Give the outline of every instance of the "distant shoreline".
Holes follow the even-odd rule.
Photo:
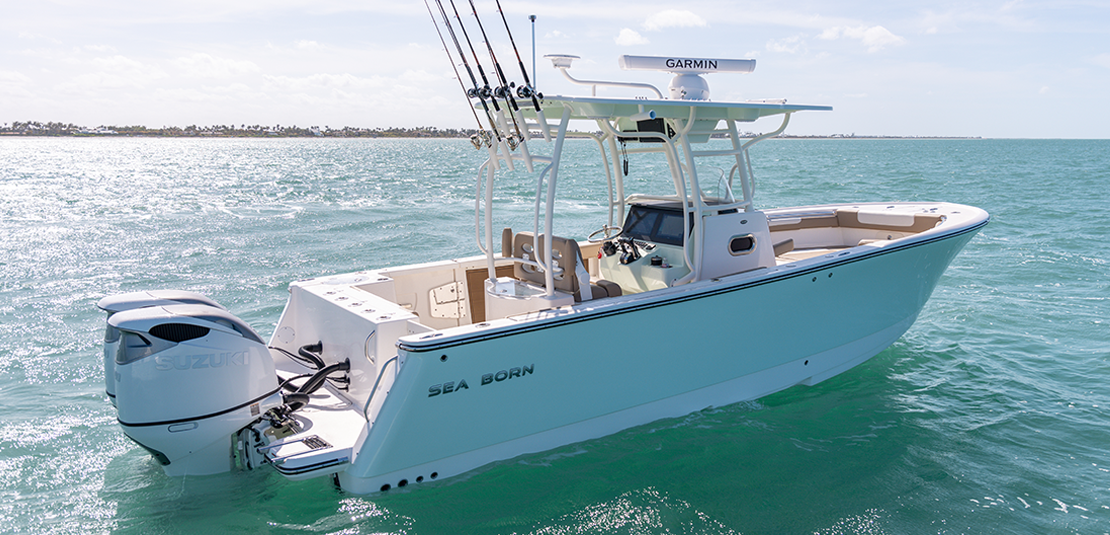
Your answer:
[[[139,138],[198,139],[305,139],[318,138],[341,139],[468,139],[469,136],[392,135],[340,136],[313,136],[291,135],[265,136],[232,135],[206,136],[185,135],[101,134],[75,134],[71,135],[30,133],[18,133],[0,132],[0,138]],[[824,140],[980,140],[985,138],[978,136],[871,136],[821,135],[780,135],[770,139],[791,140],[803,140],[807,139]],[[531,139],[543,139],[542,136],[535,136]]]
[[[0,127],[0,137],[137,137],[160,138],[335,138],[397,138],[414,139],[449,138],[468,139],[479,131],[472,129],[441,129],[434,127],[396,128],[367,128],[345,127],[338,129],[314,127],[303,128],[295,126],[290,127],[253,125],[227,126],[220,125],[203,127],[189,126],[184,128],[176,127],[150,128],[142,126],[100,126],[92,128],[66,123],[13,122]],[[775,136],[779,139],[934,139],[938,140],[983,139],[978,136],[899,136],[842,134],[820,135],[783,135]],[[741,137],[753,137],[761,134],[742,131]]]
[[[33,122],[15,122],[0,127],[0,136],[67,137],[152,137],[197,138],[309,138],[317,137],[338,138],[385,138],[398,137],[421,138],[468,138],[478,131],[463,129],[441,129],[434,127],[396,128],[367,128],[345,127],[338,129],[314,127],[247,125],[219,125],[200,127],[196,126],[151,128],[143,126],[98,126],[93,128],[67,123],[48,122],[48,123]]]

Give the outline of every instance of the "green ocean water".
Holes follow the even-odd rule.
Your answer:
[[[984,207],[993,219],[952,263],[914,327],[890,348],[859,367],[813,387],[795,387],[760,400],[712,409],[623,431],[610,436],[493,464],[459,477],[367,497],[341,493],[326,479],[292,482],[269,470],[169,479],[152,458],[122,435],[103,390],[101,345],[104,317],[94,304],[107,294],[165,287],[205,292],[268,337],[288,296],[288,283],[301,278],[474,254],[473,201],[478,156],[466,140],[230,140],[0,138],[0,531],[16,533],[821,533],[1110,533],[1110,246],[1110,223],[1102,211],[1110,201],[1110,140],[769,140],[752,150],[758,206],[774,207],[836,202],[939,200]],[[589,158],[562,169],[557,233],[581,238],[603,223],[606,188],[592,142],[571,141],[565,158]],[[495,191],[500,221],[517,229],[530,226],[535,182],[521,174],[505,176]],[[661,179],[659,162],[633,156],[631,181],[650,189]]]

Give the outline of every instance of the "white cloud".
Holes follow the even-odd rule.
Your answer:
[[[927,35],[932,35],[944,32],[944,33],[950,33],[958,30],[958,22],[954,13],[950,12],[937,13],[931,10],[926,10],[921,16],[918,25],[922,28],[921,32]]]
[[[1098,65],[1103,67],[1110,68],[1110,53],[1104,53],[1091,58],[1091,63]]]
[[[264,75],[263,78],[266,83],[264,88],[268,91],[293,91],[300,92],[307,91],[332,90],[379,89],[387,85],[381,77],[367,78],[361,78],[347,73],[337,75],[333,74],[314,74],[303,77],[280,76]]]
[[[29,83],[33,80],[21,73],[13,71],[0,71],[0,84],[22,84]]]
[[[987,27],[996,27],[1010,30],[1029,31],[1038,27],[1039,23],[1036,18],[1030,16],[1037,9],[1012,9],[1021,3],[1012,2],[997,8],[970,3],[965,3],[940,12],[929,9],[923,10],[917,24],[925,34],[949,33],[963,32],[972,27],[982,28]]]
[[[84,73],[73,77],[70,81],[59,84],[57,88],[64,93],[77,94],[92,94],[101,89],[142,88],[148,87],[151,82],[167,77],[166,73],[157,67],[144,64],[138,61],[119,55],[109,57],[95,58],[89,63],[98,71]]]
[[[103,89],[116,90],[126,88],[146,88],[150,81],[150,77],[122,75],[103,71],[101,72],[89,73],[76,76],[69,82],[63,83],[57,86],[58,91],[65,94],[94,95]]]
[[[637,32],[628,28],[623,28],[618,36],[614,38],[615,43],[620,46],[644,45],[649,43],[649,40],[645,38]]]
[[[295,43],[296,48],[304,50],[316,50],[321,48],[321,45],[315,41],[307,40],[300,40]]]
[[[144,71],[147,68],[140,62],[121,55],[109,56],[111,57],[95,58],[92,60],[92,64],[100,68],[117,72],[135,73]]]
[[[172,63],[181,70],[183,74],[190,77],[211,78],[217,78],[258,72],[262,70],[253,62],[214,57],[208,54],[198,53],[190,56],[175,59]]]
[[[36,96],[33,92],[29,90],[33,85],[33,80],[27,76],[19,72],[11,71],[4,71],[0,70],[0,94],[6,98],[28,98]],[[9,117],[4,119],[11,119]]]
[[[896,46],[905,44],[905,39],[892,33],[882,26],[875,26],[868,28],[864,26],[855,27],[834,27],[825,29],[817,38],[832,40],[842,38],[855,39],[859,40],[867,47],[869,52],[875,52],[881,50],[887,46]]]
[[[85,45],[84,49],[95,52],[102,53],[114,53],[118,51],[115,47],[108,45]]]
[[[786,53],[794,54],[800,52],[805,53],[808,49],[805,42],[801,37],[796,35],[782,39],[769,41],[766,45],[766,49],[771,52]]]
[[[413,70],[409,69],[400,75],[399,80],[408,83],[416,85],[430,85],[442,82],[441,76],[429,73],[423,70]]]
[[[654,14],[648,17],[643,24],[644,29],[651,31],[658,31],[670,27],[704,27],[708,26],[707,21],[699,16],[687,10],[679,10],[669,9]]]

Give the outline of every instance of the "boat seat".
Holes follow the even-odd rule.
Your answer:
[[[578,244],[573,240],[556,236],[552,240],[552,262],[554,270],[555,289],[573,295],[575,302],[583,302],[582,284],[589,284],[590,291],[587,300],[608,297],[616,297],[622,294],[619,285],[608,281],[600,280],[591,282]],[[535,261],[539,255],[534,249],[536,244],[534,233],[526,231],[513,234],[510,248],[513,258]],[[545,282],[545,274],[536,267],[518,262],[514,264],[513,270],[515,278],[543,286]],[[509,243],[506,237],[512,232],[506,229],[503,233],[503,256]],[[540,235],[538,245],[543,248],[545,235]]]
[[[780,256],[794,250],[794,242],[793,238],[790,238],[774,244],[773,246],[774,256]]]
[[[622,295],[622,290],[618,283],[601,279],[591,284],[592,296],[593,299],[597,299],[605,297],[617,297]]]

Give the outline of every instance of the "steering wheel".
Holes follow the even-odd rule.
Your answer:
[[[602,228],[592,233],[587,238],[588,243],[599,243],[607,241],[618,235],[622,232],[622,226],[616,226],[604,225]],[[604,236],[598,238],[597,235],[604,233]]]

